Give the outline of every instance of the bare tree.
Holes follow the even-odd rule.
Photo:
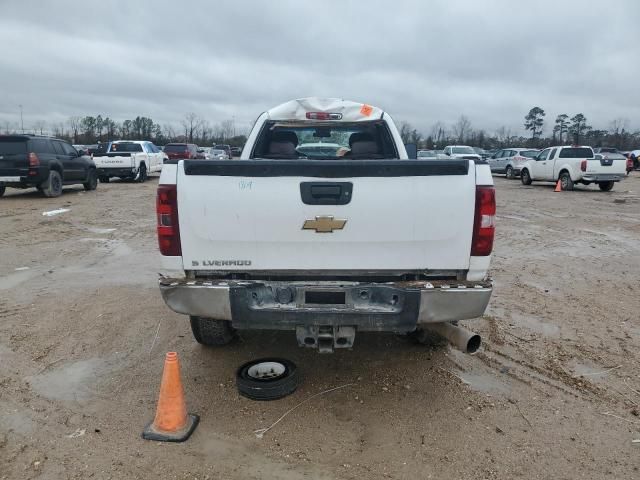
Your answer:
[[[47,123],[43,120],[39,120],[33,123],[34,132],[40,131],[40,135],[43,135],[43,133],[46,128]]]
[[[235,129],[234,126],[234,121],[232,120],[225,120],[220,123],[220,131],[223,141],[228,139],[232,137]]]
[[[59,138],[66,137],[65,129],[65,125],[64,122],[60,122],[53,125],[53,132],[54,136]]]
[[[459,143],[464,143],[471,131],[471,123],[469,119],[465,115],[461,115],[456,123],[452,127],[453,132]]]
[[[503,126],[502,126],[496,130],[496,137],[501,147],[505,147],[510,141],[512,137],[512,133],[510,128]]]
[[[431,127],[431,137],[434,143],[434,147],[444,147],[445,140],[447,136],[447,130],[445,125],[442,121],[438,121]]]
[[[15,122],[13,122],[5,121],[4,129],[4,133],[7,134],[15,133],[18,129],[19,125]]]
[[[399,133],[402,139],[403,143],[410,143],[410,138],[413,128],[410,123],[404,121],[400,123],[400,126]]]
[[[199,126],[199,130],[197,136],[199,140],[199,143],[203,145],[209,143],[212,136],[212,128],[207,120],[202,120]]]
[[[162,128],[162,130],[164,137],[170,141],[176,139],[177,137],[176,131],[173,126],[169,124],[165,124]]]
[[[185,136],[189,142],[193,142],[194,135],[200,127],[202,120],[198,115],[192,112],[188,112],[184,117],[181,122],[181,123],[184,128]]]
[[[625,118],[618,118],[611,121],[609,129],[610,133],[615,135],[624,133],[628,128],[629,121]]]
[[[82,118],[79,116],[70,116],[67,122],[73,139],[73,143],[76,144],[78,143],[78,134],[80,130],[82,123]]]

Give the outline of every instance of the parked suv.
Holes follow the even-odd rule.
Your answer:
[[[492,173],[504,173],[508,179],[512,179],[520,175],[520,171],[525,162],[531,158],[534,158],[540,151],[535,149],[519,148],[515,148],[503,149],[498,151],[489,158],[488,161]]]
[[[95,190],[97,186],[97,176],[95,164],[90,156],[81,154],[69,143],[63,140],[49,137],[32,135],[0,135],[0,197],[4,194],[6,187],[20,188],[22,189],[35,187],[47,197],[56,197],[62,194],[63,185],[82,184],[86,190]]]
[[[165,146],[163,151],[165,152],[170,160],[189,159],[203,159],[205,158],[204,154],[198,152],[198,146],[194,144],[182,143],[170,143]]]

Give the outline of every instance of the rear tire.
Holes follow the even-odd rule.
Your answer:
[[[6,190],[6,187],[4,186],[0,186],[0,196],[1,198],[4,194]]]
[[[103,175],[101,176],[99,176],[99,181],[102,183],[109,183],[110,181],[110,177]]]
[[[88,191],[96,190],[98,183],[97,173],[96,173],[95,169],[90,169],[87,182],[83,184],[85,190]]]
[[[567,171],[563,171],[562,173],[561,171],[559,178],[561,185],[561,189],[564,191],[572,191],[574,188],[574,183],[570,176],[570,175]]]
[[[607,181],[603,182],[599,182],[598,185],[601,191],[609,191],[613,189],[614,183],[613,181]]]
[[[531,185],[532,181],[532,180],[529,173],[527,169],[523,169],[521,173],[521,183],[524,185]]]
[[[511,166],[507,166],[506,171],[506,178],[509,179],[514,179],[515,177],[514,171],[512,167]]]
[[[42,186],[42,194],[46,197],[57,197],[62,194],[62,190],[63,182],[62,177],[58,171],[51,170],[49,174],[49,178]]]
[[[138,173],[135,177],[134,179],[136,182],[143,183],[147,180],[147,171],[145,163],[141,163],[139,169]]]
[[[236,338],[236,334],[229,321],[217,320],[209,318],[194,316],[190,316],[190,322],[193,335],[196,341],[201,344],[208,346],[223,346],[229,344]]]

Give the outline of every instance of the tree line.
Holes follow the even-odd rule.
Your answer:
[[[530,137],[518,136],[509,126],[502,126],[494,131],[473,128],[469,117],[461,115],[455,123],[448,125],[440,121],[436,122],[426,136],[406,121],[399,124],[400,135],[405,143],[416,143],[420,149],[442,149],[445,145],[461,144],[488,149],[515,146],[539,148],[568,143],[615,147],[623,151],[640,147],[640,130],[630,131],[627,119],[618,118],[611,121],[608,129],[593,129],[582,112],[572,115],[564,113],[557,115],[550,131],[550,135],[544,136],[546,111],[535,105],[524,117],[524,129],[532,133]],[[42,120],[34,122],[24,133],[47,134],[66,139],[75,144],[92,144],[119,139],[149,140],[160,146],[172,142],[187,142],[205,146],[222,143],[242,147],[246,141],[246,131],[236,131],[234,119],[227,119],[214,124],[190,111],[182,117],[178,126],[156,123],[150,118],[143,116],[117,121],[107,116],[71,116],[66,122],[48,123]],[[5,122],[3,130],[4,134],[21,132],[18,125]]]
[[[595,129],[590,126],[584,114],[578,113],[571,115],[564,113],[557,115],[549,135],[543,136],[546,112],[537,106],[530,109],[524,118],[524,129],[532,133],[530,137],[515,134],[508,126],[502,126],[492,132],[482,129],[474,129],[468,116],[461,115],[455,123],[448,125],[440,121],[435,123],[428,134],[424,135],[407,122],[401,122],[399,126],[401,137],[405,143],[414,143],[424,149],[442,149],[445,145],[459,144],[488,149],[518,146],[536,148],[542,148],[562,144],[575,144],[588,145],[593,147],[608,146],[617,148],[622,151],[640,148],[640,130],[631,131],[628,126],[628,120],[619,118],[611,121],[608,129]]]
[[[172,142],[186,142],[206,146],[217,144],[225,144],[242,147],[246,141],[245,131],[237,132],[234,120],[225,120],[214,124],[192,112],[184,115],[180,122],[180,127],[169,125],[162,125],[145,116],[136,116],[135,118],[118,121],[102,115],[92,116],[70,116],[66,122],[48,123],[41,120],[34,122],[31,128],[24,130],[24,133],[47,134],[66,139],[75,144],[82,144],[86,145],[115,140],[142,140],[151,141],[158,145],[162,145]],[[19,126],[7,122],[4,126],[4,134],[15,133],[22,130]]]

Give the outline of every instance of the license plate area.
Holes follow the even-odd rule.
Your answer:
[[[330,285],[325,286],[279,282],[270,282],[246,286],[242,289],[247,307],[253,310],[309,311],[360,312],[371,312],[397,313],[403,310],[408,291],[384,285],[372,284]]]
[[[306,290],[304,293],[304,301],[305,305],[346,305],[346,293],[344,290],[340,291],[328,290]]]

